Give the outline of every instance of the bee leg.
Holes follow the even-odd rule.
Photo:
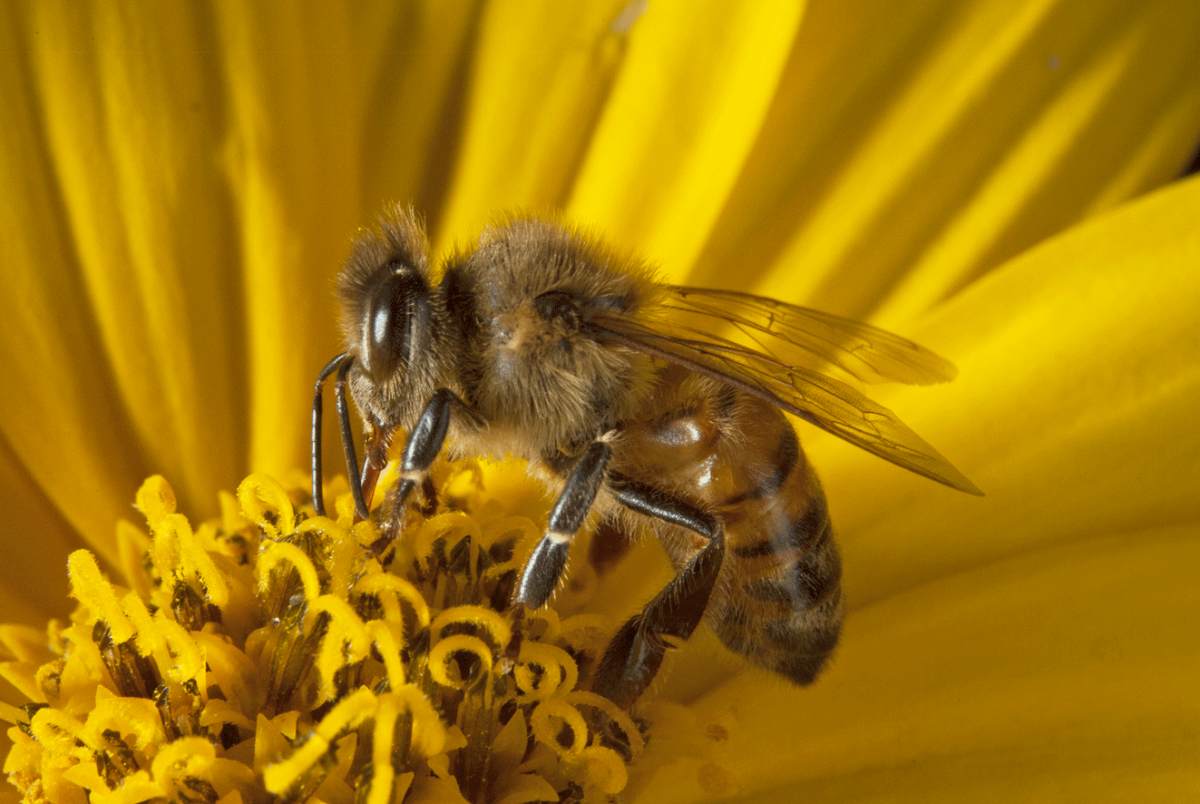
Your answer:
[[[595,441],[588,445],[572,470],[550,514],[546,531],[526,563],[512,600],[512,636],[504,652],[505,665],[510,666],[517,661],[523,637],[524,608],[537,609],[546,603],[556,588],[563,574],[570,545],[591,508],[600,489],[604,483],[606,466],[611,456],[611,446],[601,441]]]
[[[339,365],[335,387],[335,398],[339,419],[339,426],[348,468],[348,474],[355,505],[356,522],[369,517],[369,507],[363,493],[362,480],[359,475],[359,469],[347,399],[348,374],[354,362],[354,357],[347,356]],[[325,369],[331,368],[332,362]]]
[[[311,472],[312,496],[315,513],[319,516],[326,516],[323,497],[323,489],[322,448],[323,386],[328,377],[342,366],[344,362],[349,362],[347,353],[341,353],[326,364],[319,374],[315,383],[312,413],[311,438]]]
[[[422,482],[422,494],[423,502],[419,509],[422,515],[427,518],[435,515],[438,508],[438,499],[437,490],[430,476],[427,473]]]
[[[311,448],[312,452],[311,476],[314,511],[318,516],[326,516],[322,490],[323,475],[322,452],[323,384],[336,370],[335,397],[339,420],[339,428],[346,457],[352,492],[355,502],[355,522],[369,517],[369,507],[378,476],[386,462],[386,455],[395,427],[385,427],[372,419],[370,429],[371,437],[366,446],[366,454],[360,478],[346,393],[348,384],[347,377],[355,359],[347,353],[343,353],[330,360],[319,374],[315,384],[312,414]]]
[[[517,607],[524,606],[535,609],[545,604],[554,591],[563,573],[570,544],[591,508],[605,479],[605,470],[611,454],[611,446],[601,441],[594,441],[587,447],[571,472],[550,514],[547,529],[526,564],[512,603]]]
[[[723,562],[725,545],[722,527],[716,517],[662,491],[645,484],[615,478],[613,492],[619,502],[634,511],[694,531],[708,540],[667,586],[617,632],[599,663],[593,679],[593,691],[624,707],[630,706],[650,684],[661,665],[667,649],[676,647],[690,636],[703,617]]]
[[[633,544],[631,537],[623,528],[616,518],[606,517],[599,522],[595,529],[589,549],[588,560],[595,570],[598,576],[603,576],[613,569],[627,555]]]
[[[380,546],[385,547],[398,532],[403,517],[405,504],[414,489],[427,483],[429,469],[444,445],[452,413],[455,408],[472,413],[468,405],[451,390],[443,388],[436,391],[426,406],[410,434],[403,453],[399,469],[400,480],[389,493],[389,516]]]

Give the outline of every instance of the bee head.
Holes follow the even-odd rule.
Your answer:
[[[413,385],[412,381],[428,373],[426,365],[434,336],[435,305],[427,277],[428,244],[423,228],[412,211],[397,207],[384,216],[378,230],[364,231],[355,240],[351,254],[339,278],[337,292],[341,304],[343,333],[356,362],[355,374],[366,380],[370,387],[385,391]]]

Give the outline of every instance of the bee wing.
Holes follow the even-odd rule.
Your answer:
[[[921,346],[897,335],[860,322],[746,293],[670,285],[666,290],[663,308],[683,317],[701,316],[729,323],[749,338],[761,352],[790,365],[812,361],[813,357],[838,367],[862,382],[877,383],[890,381],[922,385],[948,381],[954,378],[957,370],[951,363]],[[711,325],[697,329],[714,329]]]
[[[589,325],[595,337],[620,344],[635,351],[676,364],[721,381],[774,404],[781,409],[901,467],[967,493],[983,495],[973,483],[888,409],[879,405],[845,383],[814,370],[790,365],[779,359],[698,330],[657,322],[652,325],[630,319],[600,318]]]

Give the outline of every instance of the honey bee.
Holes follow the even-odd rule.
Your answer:
[[[655,676],[667,649],[678,646],[705,620],[731,651],[800,685],[811,683],[837,643],[842,618],[841,567],[825,496],[785,412],[918,474],[977,495],[977,487],[897,418],[834,375],[848,374],[861,380],[930,383],[952,379],[953,365],[908,340],[867,325],[754,295],[661,284],[644,262],[552,220],[512,217],[486,228],[474,248],[450,256],[435,271],[422,225],[412,210],[396,207],[356,240],[336,286],[347,349],[327,364],[317,379],[313,412],[313,497],[322,514],[320,446],[321,389],[335,371],[338,410],[358,517],[365,519],[395,431],[408,432],[384,515],[394,533],[414,489],[436,505],[428,470],[438,454],[522,457],[557,496],[540,541],[524,566],[512,601],[515,613],[545,605],[564,574],[568,548],[591,511],[630,534],[649,528],[661,542],[677,572],[667,586],[620,628],[594,670],[593,690],[623,706],[637,699]],[[347,387],[365,423],[368,442],[360,479],[346,400]],[[729,325],[749,338],[753,347],[716,333]]]

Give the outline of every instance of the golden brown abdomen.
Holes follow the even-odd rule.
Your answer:
[[[788,421],[780,422],[790,436],[796,459],[779,489],[716,508],[727,529],[728,543],[723,572],[729,583],[724,597],[711,601],[707,617],[724,644],[756,664],[779,673],[799,684],[811,683],[836,644],[842,619],[841,566],[824,494],[814,473],[799,448]],[[780,470],[786,469],[787,451],[777,455]]]
[[[786,417],[775,406],[695,375],[665,377],[654,406],[657,413],[621,427],[625,440],[615,468],[641,481],[659,486],[717,515],[725,528],[726,554],[718,584],[704,616],[728,649],[799,684],[811,683],[837,642],[842,616],[840,561],[823,492]],[[677,569],[704,544],[698,536],[659,523],[654,528]]]

